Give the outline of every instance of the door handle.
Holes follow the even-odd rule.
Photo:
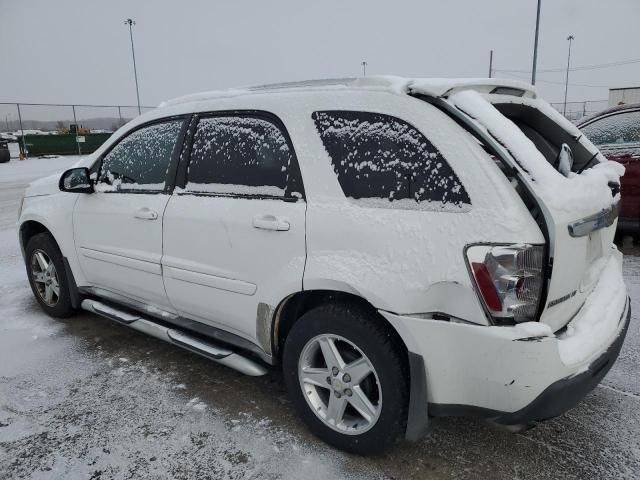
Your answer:
[[[135,218],[147,220],[156,220],[158,217],[158,212],[154,210],[147,207],[142,207],[135,211],[134,216]]]
[[[268,214],[266,215],[256,215],[253,219],[253,227],[259,229],[279,231],[287,231],[291,228],[288,219]]]

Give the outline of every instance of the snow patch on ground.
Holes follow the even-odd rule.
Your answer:
[[[30,158],[22,161],[13,159],[8,163],[4,164],[0,164],[0,179],[5,180],[10,179],[11,182],[26,184],[33,180],[47,176],[73,167],[82,157],[78,156],[62,156],[54,158]]]
[[[201,401],[200,401],[199,397],[193,397],[186,405],[187,407],[197,411],[203,411],[207,408],[207,404]]]

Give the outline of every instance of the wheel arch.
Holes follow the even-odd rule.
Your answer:
[[[55,237],[49,228],[39,221],[30,219],[22,222],[19,228],[19,233],[20,247],[24,256],[27,244],[31,238],[38,234],[43,233],[49,233],[60,250],[60,246],[56,240]]]
[[[70,265],[69,260],[62,248],[56,237],[49,227],[40,221],[33,219],[29,219],[21,223],[19,229],[19,242],[23,257],[27,262],[26,255],[26,248],[30,239],[39,234],[44,233],[48,233],[55,245],[61,253],[65,271],[69,284],[72,308],[80,309],[81,296],[78,289],[74,272]]]
[[[408,348],[392,324],[379,313],[376,307],[363,297],[349,291],[326,289],[316,289],[314,290],[305,290],[294,293],[283,299],[274,310],[271,327],[272,336],[271,340],[274,359],[279,362],[281,358],[284,343],[292,327],[303,314],[317,306],[328,303],[346,303],[359,306],[371,313],[371,320],[383,325],[389,331],[398,347],[408,356]]]

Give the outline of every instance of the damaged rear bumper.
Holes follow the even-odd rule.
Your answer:
[[[572,408],[583,398],[598,385],[611,368],[618,357],[627,332],[631,316],[631,310],[627,299],[626,311],[621,319],[624,323],[622,329],[616,339],[602,355],[590,364],[586,371],[570,377],[562,379],[552,384],[544,391],[530,404],[517,412],[501,414],[493,418],[496,422],[504,424],[518,424],[549,419],[557,416]]]
[[[630,303],[623,280],[621,256],[616,250],[603,270],[602,277],[581,309],[563,331],[553,334],[542,324],[521,324],[514,326],[479,326],[380,312],[395,328],[405,343],[410,355],[420,359],[424,366],[422,377],[425,394],[411,400],[410,409],[418,419],[418,410],[430,416],[479,416],[505,424],[518,424],[543,420],[557,416],[575,405],[602,380],[617,358],[626,335],[630,319]],[[418,374],[417,369],[411,368],[412,386]]]
[[[524,407],[514,412],[505,412],[486,408],[464,405],[457,405],[429,404],[429,414],[435,416],[471,416],[485,418],[506,425],[514,425],[547,420],[558,416],[577,405],[586,395],[596,387],[609,371],[618,357],[629,326],[631,315],[630,303],[627,298],[626,307],[620,320],[621,326],[617,336],[603,354],[589,364],[586,370],[580,373],[563,378],[551,384],[530,403]]]

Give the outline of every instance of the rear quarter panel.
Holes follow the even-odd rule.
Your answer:
[[[474,139],[447,116],[429,104],[411,97],[379,92],[347,92],[309,99],[299,108],[286,112],[285,117],[299,159],[308,200],[307,223],[307,260],[303,282],[304,290],[329,289],[349,291],[363,296],[379,309],[400,313],[444,312],[478,323],[488,323],[471,283],[464,258],[464,247],[470,244],[487,242],[504,243],[544,243],[544,237],[508,181]],[[320,139],[311,116],[314,111],[331,109],[376,112],[399,117],[420,130],[440,151],[459,177],[471,199],[472,207],[466,212],[420,211],[361,207],[345,197],[331,166],[331,160]]]

